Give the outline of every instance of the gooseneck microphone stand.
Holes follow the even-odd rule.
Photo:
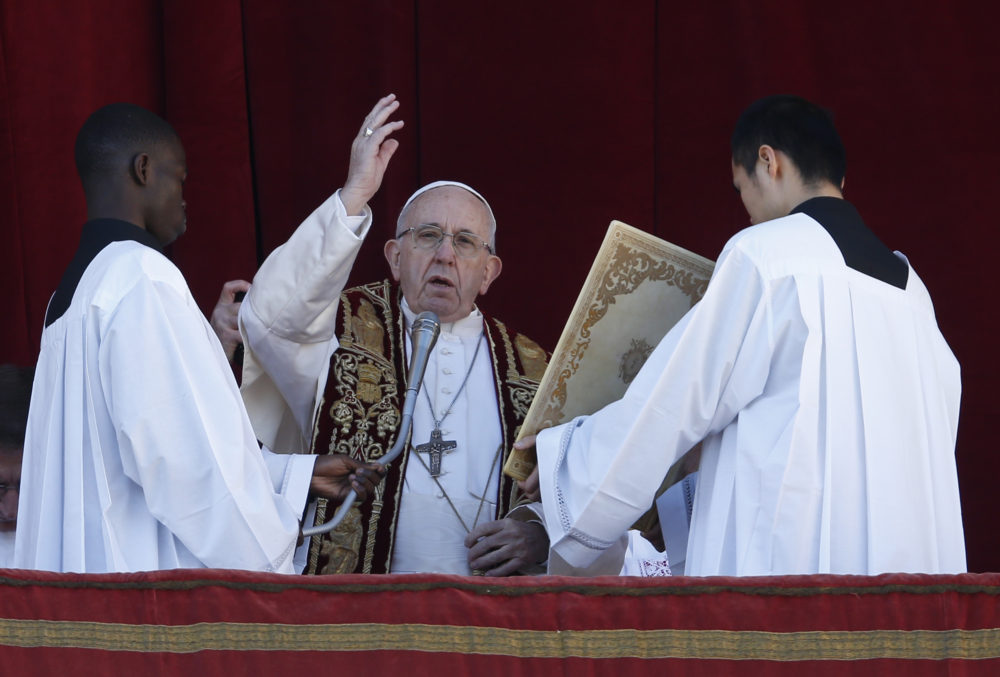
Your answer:
[[[415,318],[411,332],[412,353],[407,378],[407,384],[402,411],[400,427],[393,447],[383,456],[375,462],[385,466],[399,456],[406,444],[412,424],[412,418],[417,399],[417,394],[423,379],[430,353],[439,335],[440,325],[436,314],[427,310]],[[329,522],[301,530],[304,537],[330,532],[341,522],[357,498],[356,492],[352,489]]]

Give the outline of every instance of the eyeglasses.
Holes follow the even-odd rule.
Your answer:
[[[412,232],[416,246],[421,249],[436,250],[447,236],[451,238],[454,251],[461,257],[466,258],[472,258],[478,255],[480,247],[493,254],[492,248],[484,241],[473,234],[466,231],[462,231],[453,234],[444,232],[440,227],[433,225],[423,225],[415,228],[409,228],[397,235],[397,239],[404,237],[408,233]]]

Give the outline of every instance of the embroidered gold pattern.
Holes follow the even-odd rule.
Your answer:
[[[340,345],[332,360],[322,413],[326,418],[330,439],[320,443],[328,446],[327,453],[341,453],[368,461],[379,459],[392,445],[401,420],[401,394],[405,386],[405,368],[397,375],[397,363],[406,360],[397,352],[405,343],[405,325],[402,313],[395,310],[391,298],[394,288],[387,281],[345,291],[341,296],[342,324],[339,337]],[[399,482],[377,484],[369,516],[363,510],[355,516],[357,533],[335,535],[337,542],[329,545],[322,536],[314,537],[310,550],[310,573],[316,573],[320,561],[330,558],[318,573],[388,570],[403,484]],[[526,412],[537,384],[535,372],[544,371],[546,353],[528,338],[517,336],[517,355],[532,366],[530,376],[521,373],[509,332],[498,322],[487,320],[483,322],[492,358],[501,421],[507,421],[504,410],[510,403],[518,421]],[[502,368],[494,342],[498,324],[508,368]],[[317,507],[316,524],[325,521],[328,507],[322,500]],[[405,476],[408,454],[397,460],[399,477]],[[504,425],[504,447],[510,446]],[[506,371],[507,381],[500,379],[500,369]],[[389,519],[388,529],[380,523],[383,518]],[[510,482],[512,498],[517,486]],[[386,508],[392,515],[381,515]],[[510,498],[500,503],[513,504]],[[386,561],[373,561],[384,556]]]
[[[328,560],[319,573],[324,574],[337,574],[352,573],[356,567],[362,535],[360,511],[356,506],[350,509],[341,523],[321,541],[320,554],[327,556]]]
[[[313,651],[317,652],[404,651],[532,658],[579,658],[706,659],[779,663],[807,661],[836,661],[849,673],[852,662],[891,659],[908,661],[985,660],[1000,658],[1000,629],[897,630],[893,629],[768,632],[751,630],[629,629],[558,630],[417,623],[361,623],[299,624],[228,622],[203,622],[184,625],[140,624],[24,619],[0,619],[0,645],[11,647],[64,648],[187,654],[202,651]]]
[[[357,343],[369,352],[380,356],[382,349],[385,330],[382,326],[371,303],[365,299],[361,299],[357,315],[352,320],[351,332],[354,336]]]
[[[521,334],[517,334],[514,341],[516,347],[521,361],[522,370],[526,378],[536,382],[540,381],[545,371],[547,365],[546,360],[546,353],[538,344]]]
[[[492,322],[497,327],[495,332],[490,321],[484,321],[484,333],[488,341],[492,363],[501,423],[508,420],[505,408],[505,399],[500,377],[501,366],[497,357],[498,352],[494,334],[498,332],[503,340],[508,363],[507,376],[508,374],[507,388],[510,395],[515,421],[521,422],[528,408],[526,406],[522,412],[518,402],[524,398],[514,392],[523,389],[515,388],[514,384],[523,381],[513,357],[509,333],[505,325],[494,318]],[[501,479],[501,495],[496,508],[495,518],[500,516],[503,502],[510,507],[516,505],[519,490],[516,483],[510,482],[507,495],[503,496],[503,480]],[[507,425],[501,425],[502,434],[503,456],[501,463],[501,469],[511,454],[513,439],[508,433]],[[536,382],[527,388],[531,394],[528,398],[529,404],[537,386]]]
[[[501,338],[503,343],[508,365],[506,378],[508,382],[512,382],[516,383],[519,379],[520,375],[517,370],[512,346],[508,331],[503,323],[498,320],[495,320]]]
[[[525,418],[535,394],[535,390],[530,388],[512,387],[510,389],[512,405],[519,420]]]
[[[383,354],[386,330],[379,321],[376,310],[368,299],[360,298],[357,314],[346,313],[345,318],[345,329],[331,375],[338,397],[329,408],[329,415],[342,433],[330,442],[329,453],[358,454],[366,461],[376,460],[386,453],[385,436],[397,428],[402,414],[396,404],[398,389],[390,356]],[[348,296],[342,295],[342,304],[349,305]],[[382,305],[387,305],[387,299],[379,299]],[[355,434],[348,436],[353,425]]]

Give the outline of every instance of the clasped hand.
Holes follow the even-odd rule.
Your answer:
[[[508,518],[477,525],[466,538],[465,544],[469,549],[468,558],[470,569],[482,571],[488,576],[509,576],[544,561],[547,557],[549,545],[548,537],[544,528],[539,522],[527,522]]]
[[[237,292],[247,292],[251,285],[246,280],[232,280],[226,282],[223,287],[218,301],[213,309],[209,319],[212,327],[219,339],[228,360],[232,361],[235,350],[242,340],[238,325],[238,314],[242,302],[236,300]]]
[[[376,463],[364,463],[343,454],[328,454],[317,457],[310,486],[310,496],[328,499],[333,505],[339,505],[348,495],[352,489],[357,493],[359,503],[365,501],[374,491],[376,486],[386,475],[386,467]]]

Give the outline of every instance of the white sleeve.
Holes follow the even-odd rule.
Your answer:
[[[310,485],[317,456],[312,455],[292,454],[276,454],[264,446],[261,450],[263,458],[271,479],[274,491],[283,499],[296,514],[302,515],[305,509]]]
[[[241,399],[218,340],[181,280],[147,278],[127,293],[118,305],[100,346],[99,365],[124,472],[140,489],[149,512],[206,567],[292,572],[292,556],[299,530],[299,520],[308,485],[301,485],[306,465],[298,463],[282,471],[277,492],[242,405]]]
[[[245,347],[241,392],[258,439],[275,451],[304,453],[309,451],[316,407],[325,388],[329,359],[338,346],[335,329],[339,299],[364,238],[371,226],[371,213],[366,205],[364,217],[348,217],[338,191],[322,204],[299,226],[286,243],[274,250],[261,267],[240,310],[239,321]]]
[[[758,269],[737,250],[723,251],[705,296],[661,341],[622,398],[591,415],[539,433],[536,442],[545,520],[551,543],[550,573],[596,573],[587,567],[601,565],[600,573],[611,573],[615,563],[607,560],[611,551],[624,555],[626,530],[648,509],[669,467],[706,435],[724,429],[747,403],[762,392],[769,368],[771,316]]]

